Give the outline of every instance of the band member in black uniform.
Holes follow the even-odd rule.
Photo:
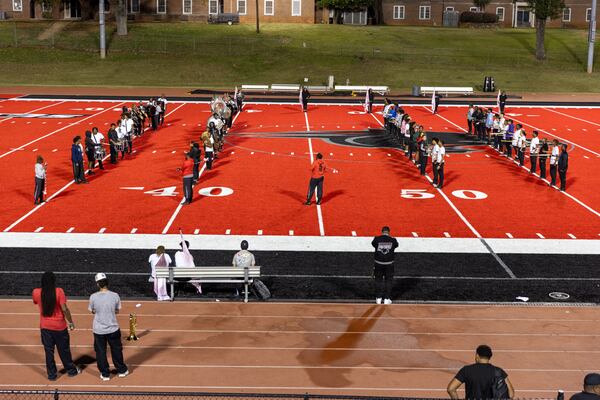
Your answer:
[[[499,97],[499,106],[500,114],[504,114],[505,112],[505,108],[507,97],[505,91],[501,91],[501,93]]]
[[[34,201],[35,206],[44,202],[43,198],[45,185],[47,164],[44,161],[43,156],[37,156],[35,167],[35,178]]]
[[[301,96],[303,112],[307,112],[308,104],[308,100],[311,96],[307,88],[305,87],[303,87]]]
[[[164,95],[164,94],[159,97],[157,101],[160,108],[159,117],[158,115],[159,120],[159,124],[162,125],[164,124],[165,113],[166,111],[167,101]]]
[[[384,226],[381,231],[381,235],[374,238],[371,245],[375,248],[374,261],[374,268],[373,273],[376,283],[376,304],[392,304],[391,298],[394,279],[394,263],[395,259],[394,252],[399,245],[397,240],[390,235],[390,227]]]
[[[190,144],[190,149],[189,154],[194,163],[193,168],[193,184],[196,184],[199,178],[199,173],[201,153],[200,147],[198,143],[193,141]]]
[[[368,88],[367,91],[368,104],[367,105],[367,111],[368,113],[372,113],[372,108],[374,99],[374,95],[371,88]]]
[[[86,156],[88,161],[88,174],[91,175],[95,174],[93,170],[95,166],[95,145],[92,139],[91,135],[92,135],[91,131],[86,131],[85,134],[85,144],[84,142]]]
[[[561,153],[558,160],[558,169],[560,180],[560,190],[565,192],[566,188],[566,179],[568,167],[568,161],[567,144],[562,143],[561,148]]]
[[[118,154],[116,146],[117,146],[119,140],[118,137],[116,130],[116,124],[112,123],[109,130],[107,134],[110,145],[110,163],[113,164],[117,164]]]
[[[237,94],[236,100],[235,98],[234,100],[236,101],[237,105],[238,112],[241,112],[243,107],[244,94],[243,94],[242,90],[239,90]]]
[[[421,136],[419,143],[419,161],[420,173],[421,175],[425,175],[427,163],[428,161],[428,147],[426,134],[422,131]]]
[[[546,176],[546,162],[549,152],[549,147],[545,138],[544,137],[541,141],[539,158],[540,178],[545,180]]]
[[[148,117],[150,118],[152,130],[156,131],[158,124],[158,118],[156,118],[157,115],[156,110],[156,106],[153,99],[151,99],[146,108]]]
[[[74,180],[76,184],[84,183],[88,183],[84,175],[84,169],[83,150],[81,144],[81,136],[75,136],[73,140],[71,151],[71,159],[73,168]]]

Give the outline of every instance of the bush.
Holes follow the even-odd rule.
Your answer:
[[[498,17],[496,14],[490,13],[477,12],[465,11],[460,14],[460,23],[494,23],[498,22]]]

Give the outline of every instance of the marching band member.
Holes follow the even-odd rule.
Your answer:
[[[85,131],[85,151],[88,162],[88,174],[91,175],[96,174],[92,171],[95,167],[95,145],[92,139],[92,133],[89,131]]]
[[[485,126],[486,130],[487,143],[490,144],[491,142],[491,137],[493,126],[494,118],[495,116],[493,112],[492,113],[492,108],[488,108],[488,110],[486,114]]]
[[[524,164],[524,158],[527,146],[527,142],[525,129],[521,128],[520,131],[521,133],[517,141],[518,154],[519,166],[523,166]]]
[[[433,185],[439,189],[443,189],[444,177],[445,156],[446,150],[445,152],[444,142],[440,139],[438,139],[439,151],[438,149],[437,156],[438,181],[438,185]]]
[[[426,134],[423,130],[422,126],[419,127],[420,133],[419,154],[419,160],[420,174],[425,175],[426,168],[428,159],[428,147]]]
[[[84,174],[84,170],[83,149],[81,145],[81,136],[75,136],[73,140],[71,151],[71,159],[73,168],[74,180],[76,184],[82,183],[87,184],[88,182],[85,178]]]
[[[302,107],[303,112],[307,112],[308,104],[308,100],[311,96],[307,88],[306,87],[302,87],[300,96]]]
[[[541,180],[546,178],[546,162],[547,160],[549,147],[545,138],[543,138],[541,142],[539,157],[540,176]]]
[[[91,138],[94,145],[95,156],[97,161],[98,161],[99,169],[104,170],[102,158],[104,157],[105,152],[103,147],[104,135],[98,131],[98,127],[92,127],[92,133]]]
[[[532,134],[533,138],[531,139],[529,147],[530,147],[530,158],[531,166],[530,173],[534,174],[536,171],[539,152],[540,141],[539,140],[538,136],[538,132],[534,130]]]
[[[183,179],[183,183],[184,201],[180,204],[187,205],[191,203],[193,198],[193,182],[194,176],[193,172],[194,162],[191,157],[189,153],[185,153],[185,159],[183,165],[179,170],[181,171]]]
[[[492,134],[494,139],[493,144],[494,147],[499,150],[500,148],[500,139],[502,134],[500,128],[500,116],[499,114],[495,114],[493,119],[492,126]]]
[[[473,105],[474,104],[469,104],[469,107],[467,113],[467,120],[468,130],[467,134],[469,135],[472,134],[473,130],[473,116],[475,109]]]
[[[521,136],[522,125],[517,123],[516,128],[516,129],[513,135],[511,145],[515,153],[515,157],[518,157],[519,146],[518,145],[519,139]]]
[[[237,95],[235,99],[237,104],[237,108],[238,112],[242,112],[243,106],[244,95],[241,89],[237,92]]]
[[[148,261],[150,265],[151,269],[151,278],[149,281],[153,282],[154,286],[154,291],[157,296],[157,301],[170,301],[171,299],[167,291],[167,287],[166,278],[156,278],[156,268],[165,268],[171,266],[172,261],[169,255],[165,251],[164,246],[158,246],[155,253],[150,256]]]
[[[43,156],[37,156],[34,172],[35,172],[34,202],[35,206],[44,202],[45,202],[43,198],[45,185],[47,165],[44,161]]]
[[[560,178],[560,191],[566,191],[566,176],[568,168],[568,161],[567,144],[561,144],[561,153],[558,160],[558,170]]]
[[[500,113],[503,114],[505,113],[505,108],[507,97],[505,91],[501,91],[500,95],[498,97],[498,105]]]
[[[189,153],[194,163],[193,170],[193,184],[196,184],[199,178],[199,168],[201,155],[201,151],[198,143],[197,143],[193,141],[190,144],[190,149]]]
[[[131,117],[127,114],[125,114],[123,120],[122,118],[122,123],[125,127],[128,152],[130,154],[132,153],[133,127],[133,121]]]
[[[206,169],[208,170],[212,170],[213,154],[214,156],[213,139],[211,135],[210,137],[205,139],[203,143],[204,144],[205,156],[204,160],[206,164]]]
[[[116,146],[118,145],[119,140],[118,135],[116,131],[116,124],[112,123],[109,130],[107,134],[110,146],[110,163],[113,164],[117,164],[118,154]]]
[[[161,94],[157,101],[160,108],[159,114],[158,119],[159,117],[159,124],[162,125],[164,124],[164,120],[168,101],[165,96],[164,94]]]
[[[500,117],[498,125],[499,125],[499,134],[497,135],[498,139],[497,142],[497,147],[498,151],[502,152],[504,149],[503,141],[506,137],[506,135],[508,128],[508,123],[505,118],[504,115],[500,114]]]
[[[127,143],[126,127],[124,126],[119,122],[117,126],[116,130],[118,141],[118,142],[121,146],[121,159],[123,159],[127,149]]]
[[[557,139],[554,139],[552,145],[552,149],[550,159],[550,173],[551,179],[550,186],[556,186],[557,169],[558,165],[559,151],[559,143]]]
[[[515,128],[514,123],[512,119],[509,119],[507,129],[504,138],[504,142],[506,154],[506,157],[511,158],[512,158],[512,142],[515,135]]]
[[[433,181],[432,183],[435,187],[438,183],[439,174],[438,165],[438,158],[440,147],[438,141],[439,141],[437,137],[432,138],[431,160],[432,160]]]

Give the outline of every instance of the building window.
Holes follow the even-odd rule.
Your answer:
[[[301,16],[301,0],[291,0],[292,2],[292,16]]]
[[[132,14],[141,12],[140,11],[140,5],[139,0],[130,0],[129,3],[129,13],[133,13]]]
[[[41,4],[41,9],[43,13],[48,13],[52,11],[52,3],[48,0],[43,0]]]
[[[237,0],[237,10],[238,14],[242,15],[246,15],[247,11],[246,10],[246,0]]]
[[[21,12],[23,11],[23,7],[22,0],[13,0],[13,11],[17,12]]]
[[[472,12],[479,12],[479,8],[477,7],[470,7],[469,11]]]
[[[183,2],[182,8],[183,14],[189,15],[192,14],[192,0],[182,0]]]
[[[264,3],[264,15],[274,15],[274,0],[265,0]]]
[[[586,8],[586,22],[590,22],[592,18],[591,8]]]
[[[430,16],[431,6],[420,6],[419,9],[419,19],[422,20],[429,20],[430,18]]]
[[[393,8],[393,19],[400,20],[406,19],[405,18],[405,6],[403,5],[394,5]]]
[[[562,20],[564,22],[570,22],[571,20],[571,8],[568,7],[563,9]]]
[[[218,0],[209,0],[208,4],[209,8],[208,12],[209,14],[210,15],[214,15],[218,14]]]
[[[445,11],[449,12],[453,12],[455,10],[454,7],[450,6],[448,7],[447,8],[446,6]]]
[[[167,0],[157,0],[157,13],[160,14],[166,14],[167,4]]]
[[[498,18],[498,21],[502,22],[503,20],[504,22],[505,12],[505,8],[503,7],[497,7],[496,10],[496,14]]]

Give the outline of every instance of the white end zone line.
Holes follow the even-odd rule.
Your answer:
[[[31,210],[13,223],[11,225],[4,229],[4,232],[9,232],[9,231],[38,210],[40,208],[47,204],[53,199],[76,182],[72,180],[56,192],[46,199],[46,201],[38,205]],[[122,102],[116,106],[105,110],[101,112],[88,117],[86,119],[91,117],[96,116],[102,113],[110,110],[123,104]],[[167,116],[174,112],[179,108],[183,106],[183,104],[172,111],[165,116]],[[109,158],[110,154],[103,158],[103,161]],[[36,139],[36,141],[43,138],[43,137]],[[50,134],[56,133],[56,131]]]
[[[66,102],[68,100],[62,100],[61,102],[55,103],[39,108],[26,112],[25,113],[25,114],[29,114],[37,112],[45,109],[48,108],[59,105]],[[1,120],[0,119],[0,123],[11,119],[15,117],[9,117]],[[7,99],[10,100],[14,100],[12,99]]]
[[[318,221],[319,227],[319,231],[321,236],[325,236],[324,226],[322,214],[321,206],[317,204],[316,206],[317,210]],[[312,145],[312,141],[310,137],[308,138],[309,152],[310,159],[311,165],[314,160],[314,155]],[[310,128],[308,119],[307,112],[304,112],[305,121],[306,125],[306,131],[310,133]]]
[[[545,107],[541,107],[542,109],[561,115],[577,120],[593,125],[600,126],[600,124],[580,118],[564,113]]]
[[[7,152],[0,155],[0,159],[15,152],[23,149],[29,145],[44,139],[57,133],[80,123],[84,121],[97,116],[106,112],[111,111],[115,108],[122,106],[125,102],[121,102],[113,107],[108,108],[96,113],[90,115],[84,118],[64,126],[47,134],[37,138],[27,143],[17,147]]]
[[[182,201],[178,205],[173,213],[162,231],[162,234],[166,234],[172,225],[181,210],[183,206],[182,202],[184,201],[186,197],[182,197]],[[198,179],[199,180],[206,168],[206,163],[204,163],[201,168]],[[241,112],[236,114],[232,121],[232,128],[237,118]],[[171,112],[171,113],[184,106],[187,103],[183,103],[178,107]],[[194,190],[194,187],[191,189]],[[193,192],[192,195],[193,197]]]
[[[554,189],[559,190],[559,194],[560,193],[568,197],[592,213],[598,217],[600,217],[600,212],[597,211],[572,195],[565,191],[560,191],[557,187],[553,187]],[[442,116],[438,114],[435,115],[453,125],[459,129],[466,133],[468,131],[457,124]],[[549,133],[543,130],[533,127],[533,128],[549,134]],[[542,179],[547,183],[550,183],[546,179]],[[522,168],[525,170],[529,170],[523,166]],[[517,120],[513,118],[513,120]],[[537,174],[534,175],[538,176]]]

